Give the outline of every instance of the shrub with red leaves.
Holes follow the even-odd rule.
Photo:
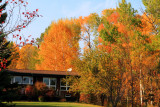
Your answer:
[[[25,95],[29,98],[27,99],[32,100],[35,95],[35,90],[33,86],[29,85],[27,85],[25,89]]]

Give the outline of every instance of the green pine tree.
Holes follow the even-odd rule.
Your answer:
[[[10,64],[11,60],[6,61],[8,60],[7,59],[11,56],[12,51],[11,53],[11,48],[13,47],[13,43],[12,45],[9,41],[7,41],[5,37],[7,36],[7,35],[3,33],[3,24],[4,24],[7,17],[7,13],[5,11],[3,14],[3,10],[5,10],[7,3],[6,1],[5,3],[0,6],[0,103],[0,107],[6,107],[6,105],[2,103],[1,102],[2,101],[6,101],[8,102],[13,100],[13,96],[15,95],[15,89],[13,88],[17,87],[17,84],[10,84],[10,77],[8,73],[6,71],[6,67]],[[0,0],[1,3],[3,1],[1,0]]]

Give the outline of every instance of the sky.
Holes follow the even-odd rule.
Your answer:
[[[39,9],[39,11],[38,13],[44,17],[42,17],[36,18],[29,26],[25,28],[22,32],[24,36],[32,35],[32,38],[36,38],[40,37],[41,33],[43,33],[47,27],[51,24],[52,21],[57,21],[58,19],[65,18],[77,18],[80,16],[87,16],[91,13],[97,13],[100,15],[102,10],[112,8],[116,8],[117,5],[118,7],[118,2],[121,0],[28,0],[28,9],[31,10]],[[131,2],[132,7],[133,7],[138,10],[143,9],[144,9],[144,7],[141,1],[142,0],[126,0],[127,2]]]

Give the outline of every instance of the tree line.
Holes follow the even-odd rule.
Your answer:
[[[160,27],[160,14],[159,10],[160,6],[160,1],[154,0],[143,0],[143,3],[147,9],[141,13],[143,14],[138,14],[138,11],[133,8],[130,3],[128,3],[124,0],[118,3],[120,4],[114,9],[107,9],[103,10],[101,15],[94,13],[90,14],[89,16],[76,18],[66,19],[61,19],[52,23],[39,38],[36,39],[35,45],[28,44],[22,47],[21,49],[17,48],[15,52],[11,54],[14,60],[13,60],[8,68],[13,69],[25,69],[46,70],[65,71],[70,68],[72,68],[73,72],[78,72],[81,77],[71,77],[67,80],[72,83],[70,90],[78,93],[85,94],[93,94],[100,97],[105,100],[114,107],[121,105],[126,104],[126,106],[132,105],[132,107],[136,105],[140,105],[141,106],[146,104],[153,105],[159,105],[160,97],[160,31],[159,33]],[[84,49],[80,49],[80,41],[83,41],[84,45]],[[83,50],[83,52],[79,51]]]

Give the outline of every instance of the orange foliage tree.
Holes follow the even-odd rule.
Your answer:
[[[41,61],[40,64],[37,64],[36,69],[43,70],[52,70],[61,71],[65,71],[70,68],[73,68],[72,63],[73,60],[78,57],[79,53],[79,41],[80,29],[80,25],[78,21],[74,19],[68,20],[70,19],[67,19],[63,20],[58,20],[58,22],[52,22],[52,25],[51,23],[50,28],[47,33],[44,34],[44,40],[41,44],[40,46],[39,57]]]

